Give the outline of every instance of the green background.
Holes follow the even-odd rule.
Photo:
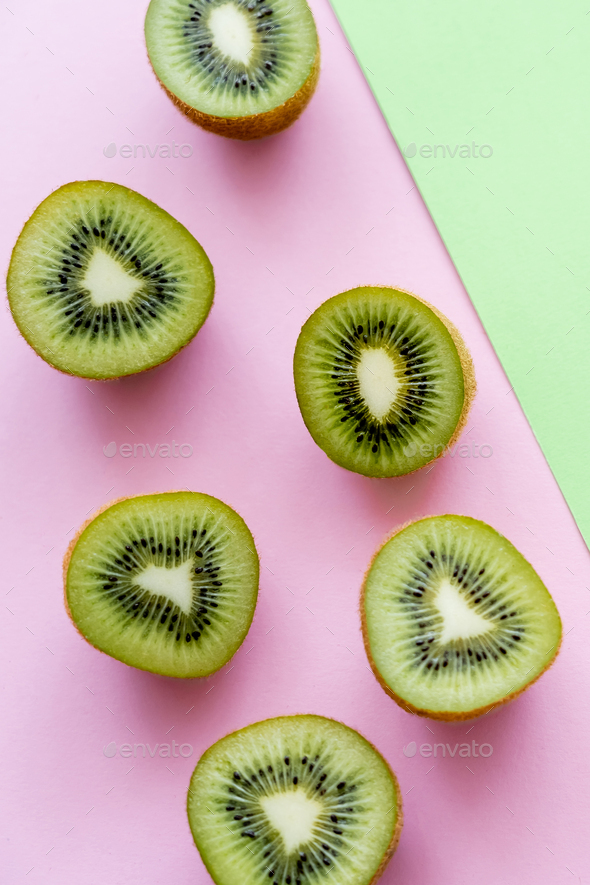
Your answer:
[[[590,428],[590,408],[586,385],[590,376],[588,337],[590,326],[590,166],[590,15],[587,2],[494,2],[486,4],[454,0],[443,3],[390,0],[331,0],[347,36],[509,378],[587,544],[590,540],[589,476],[586,461],[586,443]]]

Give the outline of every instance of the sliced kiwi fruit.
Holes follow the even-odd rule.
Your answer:
[[[143,371],[168,360],[192,339],[208,316],[215,290],[212,266],[203,249],[183,225],[142,195],[116,184],[99,181],[79,181],[61,187],[40,204],[22,230],[12,253],[7,283],[10,308],[21,334],[41,357],[62,372],[93,379],[109,379]]]
[[[409,293],[388,287],[359,287],[334,296],[322,304],[306,321],[298,338],[294,360],[295,389],[303,419],[313,439],[334,462],[347,469],[371,477],[391,477],[413,472],[441,456],[458,438],[464,427],[475,390],[475,380],[470,356],[458,331],[439,311]]]
[[[552,598],[533,568],[507,539],[485,523],[466,516],[444,515],[422,519],[402,527],[378,551],[366,576],[361,604],[362,624],[366,650],[374,672],[384,690],[409,712],[440,720],[460,720],[479,716],[521,694],[550,666],[557,654],[561,639],[561,619]]]
[[[203,754],[192,776],[188,796],[188,816],[195,843],[210,874],[216,885],[313,885],[324,882],[334,885],[368,885],[379,877],[397,846],[402,826],[401,796],[395,775],[378,751],[362,735],[337,721],[314,715],[300,715],[264,720],[224,737]]]
[[[64,564],[66,607],[77,629],[90,644],[126,664],[162,675],[180,677],[201,677],[216,671],[228,661],[243,642],[252,620],[258,593],[259,563],[252,536],[239,514],[213,496],[190,492],[170,492],[122,499],[106,508],[84,525],[68,549]]]
[[[319,75],[319,44],[313,16],[305,0],[151,0],[145,23],[145,32],[148,54],[155,73],[168,95],[185,115],[204,128],[217,134],[237,139],[248,140],[271,135],[288,127],[299,117],[313,95]]]

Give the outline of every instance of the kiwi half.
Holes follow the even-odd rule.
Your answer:
[[[201,246],[182,225],[154,203],[130,189],[100,180],[68,183],[53,193],[39,205],[21,232],[13,251],[7,281],[9,304],[16,323],[24,338],[42,358],[62,372],[93,379],[109,379],[143,371],[170,359],[194,337],[208,315],[213,300],[214,278],[210,261]]]
[[[334,296],[322,304],[306,321],[298,338],[294,359],[295,390],[304,421],[313,439],[334,462],[347,469],[371,477],[391,477],[413,472],[441,456],[458,438],[464,427],[475,390],[475,380],[470,356],[458,331],[439,311],[409,293],[387,287],[359,287]]]
[[[162,675],[180,677],[201,677],[216,671],[227,662],[241,645],[251,624],[258,594],[259,562],[252,536],[241,516],[218,499],[194,492],[171,492],[123,499],[109,506],[84,525],[68,549],[64,563],[66,607],[77,629],[90,644],[126,664]]]
[[[205,752],[194,771],[188,792],[188,816],[195,843],[216,885],[314,885],[323,881],[338,885],[367,885],[377,880],[397,846],[402,826],[402,801],[396,777],[378,751],[357,732],[336,721],[311,714],[264,720],[224,737]]]
[[[145,32],[148,54],[155,73],[166,92],[183,113],[200,126],[219,135],[245,140],[269,136],[286,128],[298,118],[312,97],[319,75],[319,44],[313,16],[305,0],[159,0],[151,0],[145,23]]]
[[[507,539],[484,522],[465,516],[445,515],[422,519],[399,528],[377,553],[365,578],[361,604],[362,627],[366,650],[374,673],[385,691],[400,705],[411,712],[434,719],[461,720],[479,716],[523,693],[550,665],[558,653],[562,634],[561,619],[552,598],[533,568]]]

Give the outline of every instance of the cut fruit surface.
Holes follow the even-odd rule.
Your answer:
[[[44,360],[64,372],[92,379],[107,379],[144,371],[169,359],[192,339],[208,316],[215,290],[212,266],[201,246],[177,220],[140,194],[116,184],[97,181],[67,183],[44,200],[29,219],[15,245],[8,274],[7,287],[11,312],[24,338]]]
[[[83,528],[70,547],[64,564],[66,603],[75,626],[92,645],[131,666],[168,676],[191,677],[209,675],[227,662],[243,642],[252,620],[258,592],[259,563],[252,536],[240,515],[214,497],[191,492],[172,492],[124,499],[98,514]]]
[[[339,885],[367,885],[377,879],[396,848],[402,825],[401,797],[395,776],[378,751],[355,731],[338,722],[311,714],[264,720],[227,736],[205,751],[193,774],[188,795],[188,816],[195,843],[212,878],[219,885],[265,885],[310,885],[324,881]]]
[[[483,522],[465,516],[449,515],[425,518],[402,528],[379,550],[366,576],[361,607],[365,646],[374,671],[384,689],[406,710],[433,718],[450,720],[474,717],[513,698],[533,683],[554,660],[561,642],[561,621],[552,597],[533,568],[506,538]]]
[[[170,96],[186,115],[205,128],[226,136],[247,139],[273,134],[291,124],[303,110],[314,91],[319,71],[319,47],[313,16],[305,0],[276,0],[271,3],[259,0],[151,0],[146,19],[145,30],[148,53],[156,75]]]
[[[419,469],[443,454],[456,440],[463,429],[475,390],[475,383],[470,356],[457,330],[436,310],[408,293],[385,287],[361,287],[340,294],[323,303],[306,321],[298,338],[294,360],[295,388],[303,419],[313,439],[335,463],[350,470],[372,477],[398,476]]]

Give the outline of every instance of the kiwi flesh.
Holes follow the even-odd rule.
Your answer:
[[[385,691],[403,708],[415,714],[441,720],[462,720],[479,716],[523,693],[551,664],[559,651],[562,631],[561,620],[554,601],[532,566],[507,539],[485,523],[467,516],[447,515],[425,518],[401,527],[378,551],[366,575],[361,602],[362,627],[366,650],[374,673]]]
[[[342,293],[327,300],[307,319],[298,338],[294,359],[295,389],[303,419],[313,439],[334,462],[347,469],[371,477],[390,477],[411,473],[440,457],[458,438],[464,427],[475,390],[475,380],[470,355],[458,331],[438,310],[409,293],[387,287],[360,287]]]
[[[209,313],[215,291],[212,265],[201,246],[177,220],[140,194],[116,184],[99,181],[80,181],[63,185],[39,205],[23,229],[13,250],[7,281],[9,304],[16,323],[24,338],[43,359],[62,372],[92,379],[109,379],[147,370],[171,358],[194,337]]]
[[[219,135],[244,140],[256,139],[274,134],[290,126],[300,115],[313,95],[319,75],[319,45],[313,14],[304,0],[189,0],[151,0],[145,20],[145,34],[148,53],[155,74],[168,95],[182,112],[200,126]]]
[[[192,776],[188,794],[188,816],[195,843],[210,874],[216,885],[312,885],[325,881],[337,885],[369,885],[379,877],[397,846],[402,826],[402,801],[396,777],[379,752],[359,733],[336,721],[311,714],[263,720],[222,738],[203,754]]]
[[[199,677],[215,672],[232,657],[244,640],[254,614],[258,591],[259,561],[251,533],[239,515],[215,497],[193,492],[169,492],[122,499],[100,512],[85,524],[71,543],[64,561],[65,604],[75,627],[90,644],[126,664],[166,676]]]

